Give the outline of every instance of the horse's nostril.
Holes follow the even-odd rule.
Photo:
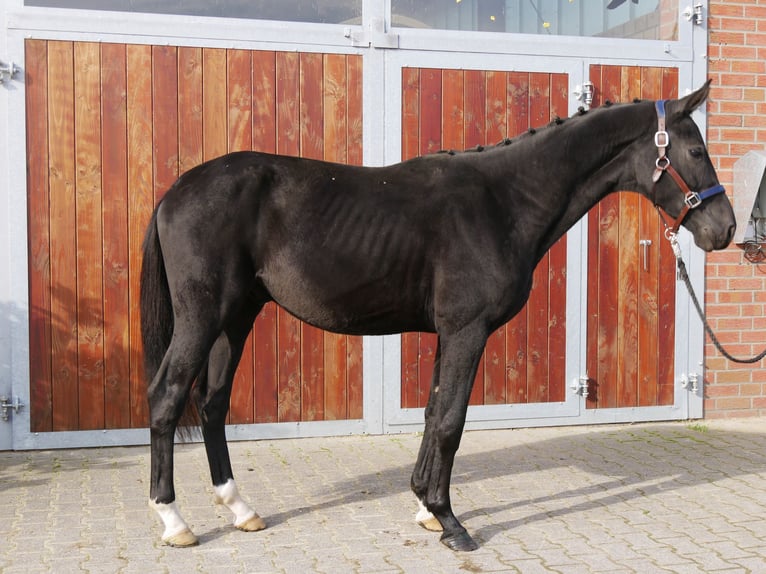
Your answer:
[[[734,223],[728,228],[728,232],[726,240],[727,244],[731,242],[733,238],[736,231],[736,223]]]

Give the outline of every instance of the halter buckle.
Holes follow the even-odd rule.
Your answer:
[[[668,147],[669,143],[669,135],[666,130],[662,130],[655,133],[654,140],[656,147],[661,148]]]
[[[663,156],[657,158],[655,162],[657,170],[664,171],[669,167],[671,162],[669,157],[663,155]]]
[[[702,199],[698,193],[693,191],[689,191],[686,195],[684,199],[685,204],[691,209],[698,207],[702,203]]]

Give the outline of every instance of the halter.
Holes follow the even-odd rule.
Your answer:
[[[662,218],[666,228],[665,234],[669,239],[675,236],[689,211],[699,206],[704,200],[720,193],[725,192],[725,188],[719,184],[711,187],[701,192],[696,192],[691,190],[680,175],[671,164],[670,159],[666,154],[666,149],[669,144],[669,136],[666,130],[665,107],[666,100],[659,100],[655,103],[658,119],[658,130],[654,137],[655,144],[658,149],[658,157],[656,161],[656,165],[652,179],[655,185],[665,171],[669,173],[684,195],[684,207],[674,220],[666,210],[656,203],[654,203]]]

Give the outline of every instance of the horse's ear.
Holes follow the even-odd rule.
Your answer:
[[[685,97],[678,100],[677,107],[674,105],[674,112],[689,115],[702,105],[708,97],[712,80],[713,79],[708,79],[700,88]]]

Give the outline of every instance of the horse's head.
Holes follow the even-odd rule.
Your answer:
[[[692,233],[696,244],[706,251],[725,248],[733,237],[736,226],[734,214],[730,203],[718,179],[699,130],[691,115],[707,98],[710,86],[709,81],[699,89],[682,99],[657,102],[656,107],[658,128],[655,137],[651,161],[655,163],[637,167],[651,176],[651,183],[646,182],[650,198],[661,211],[670,230],[674,233],[681,224]]]

